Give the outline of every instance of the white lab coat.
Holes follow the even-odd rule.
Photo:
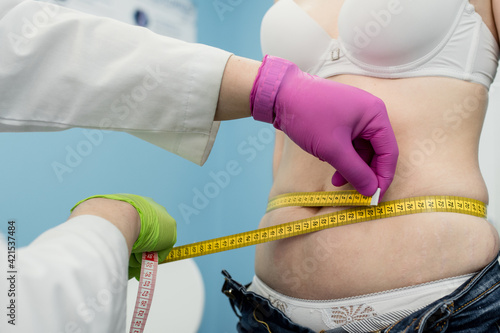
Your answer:
[[[8,273],[11,269],[8,262],[6,236],[0,234],[0,301],[0,332],[46,333],[125,333],[128,329],[126,321],[126,292],[128,280],[128,249],[124,237],[116,227],[105,219],[95,216],[86,215],[76,217],[42,234],[26,248],[17,248],[13,270],[17,273]]]
[[[72,10],[34,1],[2,0],[0,4],[0,132],[51,131],[79,127],[125,131],[199,164],[204,163],[211,149],[219,124],[213,121],[223,72],[230,53],[207,46],[187,43],[156,35],[145,29],[124,24],[114,20],[87,15]],[[47,333],[124,332],[128,260],[126,243],[121,233],[106,220],[93,216],[81,216],[44,233],[28,247],[18,250],[16,258],[15,313],[15,326],[8,323],[10,282],[7,278],[7,244],[0,234],[0,332]]]
[[[1,0],[0,5],[0,132],[51,131],[79,127],[125,131],[196,163],[203,164],[207,158],[214,141],[219,124],[213,121],[223,72],[230,53],[204,45],[188,43],[155,34],[146,29],[125,24],[115,20],[88,15],[55,5],[27,0]]]

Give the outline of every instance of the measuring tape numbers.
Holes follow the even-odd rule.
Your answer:
[[[385,202],[378,204],[380,191],[378,189],[374,196],[368,197],[362,195],[355,191],[317,192],[300,192],[285,194],[273,198],[268,202],[267,212],[275,209],[292,206],[317,207],[326,207],[347,206],[354,207],[335,212],[250,231],[190,244],[173,248],[165,260],[161,264],[244,247],[295,236],[330,228],[384,218],[428,212],[449,212],[465,214],[486,218],[487,208],[485,204],[477,200],[453,196],[424,196]],[[129,333],[143,333],[153,298],[158,266],[158,254],[154,252],[143,252],[139,285],[134,312]]]
[[[155,288],[158,265],[158,254],[155,252],[144,252],[142,255],[142,260],[139,285],[137,296],[129,333],[143,333],[151,305]]]
[[[316,192],[298,192],[285,194],[274,197],[268,203],[266,212],[279,208],[291,206],[323,207],[334,207],[357,206],[374,206],[378,204],[380,193],[380,189],[377,189],[376,193],[371,197],[363,196],[359,192],[355,191]]]
[[[486,205],[482,202],[474,199],[452,196],[425,196],[389,201],[373,206],[373,197],[365,197],[355,191],[343,191],[341,192],[321,192],[305,193],[305,192],[285,194],[270,200],[267,211],[288,206],[367,206],[365,207],[356,207],[264,228],[199,242],[181,246],[174,247],[167,257],[161,264],[244,247],[286,238],[330,228],[384,218],[428,212],[449,212],[465,214],[486,218]],[[326,205],[327,201],[332,203]]]

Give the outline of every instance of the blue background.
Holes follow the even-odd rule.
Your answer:
[[[273,149],[272,129],[269,125],[247,119],[223,123],[208,161],[201,167],[125,133],[105,132],[102,137],[93,131],[93,142],[85,134],[85,130],[79,129],[49,133],[0,133],[0,221],[16,219],[18,246],[25,246],[46,230],[64,222],[68,218],[70,208],[78,201],[93,194],[126,192],[148,196],[165,206],[178,223],[178,245],[255,229],[264,211],[271,182],[271,157]],[[260,21],[265,12],[272,4],[272,0],[260,0],[222,1],[232,7],[232,11],[217,12],[211,0],[194,0],[198,10],[198,41],[233,52],[238,55],[261,60],[259,37]],[[220,291],[223,281],[221,270],[226,269],[236,278],[245,283],[250,281],[254,273],[253,264],[254,246],[195,259],[204,278],[206,291],[205,311],[200,332],[235,332],[236,318],[231,309],[226,298]],[[242,170],[240,174],[231,177],[228,185],[220,190],[197,215],[191,215],[189,219],[184,219],[179,207],[183,204],[193,207],[196,188],[202,192],[207,184],[215,182],[209,175],[226,169],[229,161],[236,161]],[[80,160],[75,160],[70,172],[57,175],[54,169],[54,163],[67,164],[68,151],[79,151],[84,153]],[[257,145],[251,146],[252,137],[257,138]]]
[[[148,196],[165,206],[178,223],[178,245],[255,229],[264,211],[271,182],[271,158],[273,149],[272,126],[246,119],[222,124],[211,155],[204,166],[200,167],[132,136],[123,133],[107,132],[101,137],[94,131],[90,140],[83,128],[51,133],[36,133],[0,134],[0,224],[12,218],[17,221],[18,246],[25,246],[44,231],[64,222],[68,218],[70,208],[78,201],[93,194],[127,192]],[[198,10],[198,41],[233,52],[238,55],[260,60],[261,54],[259,39],[260,22],[265,12],[272,4],[272,0],[219,0],[232,9],[218,13],[212,0],[193,0]],[[194,259],[203,274],[206,291],[205,312],[199,333],[224,333],[235,332],[236,319],[225,296],[220,292],[223,280],[221,270],[226,268],[239,282],[248,283],[253,275],[254,246]],[[480,161],[490,192],[490,216],[498,228],[500,213],[500,185],[498,147],[500,143],[500,133],[497,128],[500,121],[500,85],[497,79],[490,90],[492,96],[481,142]],[[192,207],[197,191],[203,192],[206,186],[213,190],[215,182],[210,175],[225,170],[230,163],[237,163],[241,170],[239,174],[230,177],[227,185],[220,186],[213,198],[207,198],[206,206],[196,215],[184,216],[180,207]],[[54,163],[66,164],[67,152],[86,149],[71,171],[58,176],[54,170]]]

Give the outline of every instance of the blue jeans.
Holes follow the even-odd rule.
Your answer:
[[[496,259],[453,292],[381,331],[385,333],[410,332],[419,332],[432,333],[437,332],[488,333],[500,332],[500,263]],[[246,289],[246,287],[233,280],[227,271],[223,271],[226,280],[221,291],[229,298],[233,310],[240,319],[237,325],[238,333],[318,333],[294,323],[278,309],[271,304],[268,300]],[[341,328],[324,331],[325,333],[347,332]]]

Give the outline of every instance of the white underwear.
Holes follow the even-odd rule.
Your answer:
[[[384,328],[437,300],[451,293],[475,274],[460,276],[431,282],[413,286],[353,297],[330,300],[309,300],[290,297],[279,293],[272,289],[255,276],[248,290],[270,300],[273,305],[280,310],[294,322],[318,332],[340,327],[351,333],[360,333],[373,332]]]

